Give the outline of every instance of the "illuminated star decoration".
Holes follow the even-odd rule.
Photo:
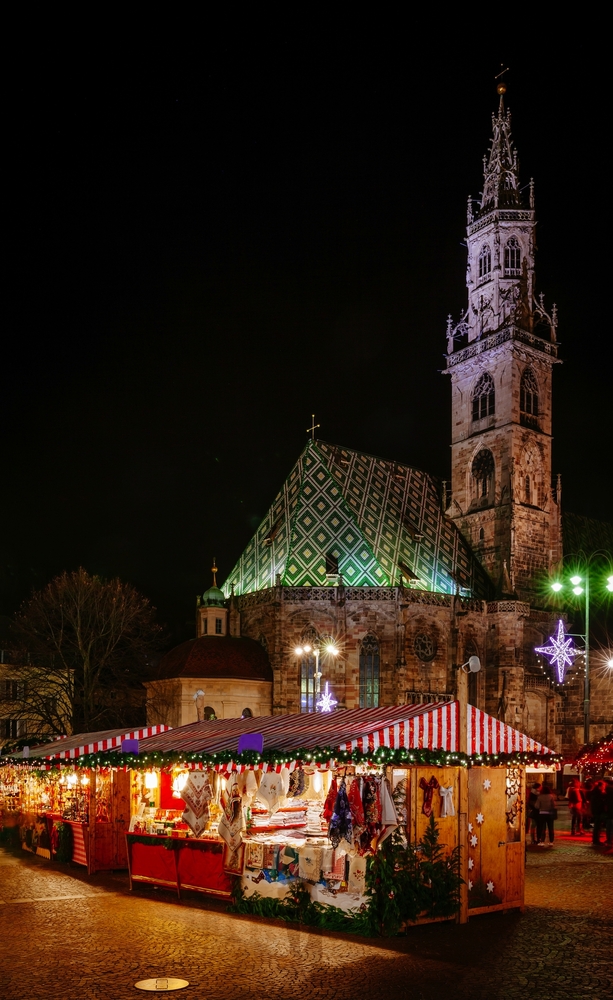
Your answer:
[[[331,712],[337,704],[337,700],[333,697],[328,688],[328,682],[326,682],[324,692],[321,696],[316,705],[320,712]]]
[[[556,666],[559,683],[563,683],[565,674],[566,666],[573,666],[573,658],[580,655],[580,651],[573,647],[573,642],[571,636],[565,639],[564,624],[560,618],[558,625],[557,636],[549,636],[551,645],[544,647],[535,647],[535,652],[548,656],[551,664]]]
[[[487,891],[491,893],[493,893],[494,889],[494,884],[491,880],[487,882],[486,887]]]

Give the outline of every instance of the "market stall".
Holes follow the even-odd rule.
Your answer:
[[[244,912],[264,899],[284,902],[307,896],[311,903],[356,915],[371,903],[367,871],[397,844],[416,845],[417,856],[434,849],[442,869],[457,871],[457,891],[445,913],[466,921],[468,915],[523,906],[524,861],[522,813],[526,762],[555,760],[550,750],[482,712],[457,702],[448,703],[195,723],[140,741],[138,755],[99,754],[82,764],[129,767],[142,789],[126,838],[132,883],[148,882],[180,891],[189,888],[216,895],[239,897]],[[258,734],[261,748],[239,752],[239,740]],[[429,920],[436,915],[425,907],[420,912]]]
[[[33,747],[12,756],[0,769],[0,814],[3,827],[18,827],[22,848],[48,859],[57,857],[87,866],[88,872],[127,867],[125,833],[129,824],[131,804],[131,777],[129,771],[110,768],[84,768],[78,766],[78,759],[88,753],[110,752],[134,741],[166,730],[165,725],[127,731],[123,729],[64,737],[38,747]]]

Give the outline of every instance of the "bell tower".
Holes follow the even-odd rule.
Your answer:
[[[466,241],[468,305],[458,321],[447,318],[447,372],[452,378],[452,460],[451,501],[447,512],[458,524],[489,575],[497,595],[535,601],[537,580],[561,555],[559,492],[551,490],[552,370],[557,360],[557,319],[555,305],[549,315],[545,310],[543,296],[535,297],[535,236],[534,183],[520,189],[518,156],[511,138],[511,117],[504,105],[505,83],[498,84],[499,110],[492,117],[492,137],[489,152],[483,161],[483,191],[478,199],[468,198]]]

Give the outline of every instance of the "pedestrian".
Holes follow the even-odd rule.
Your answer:
[[[525,823],[526,841],[530,833],[531,844],[536,845],[538,842],[537,830],[538,816],[538,812],[535,807],[536,802],[541,789],[539,782],[532,784],[528,794],[528,798],[526,806],[526,818]]]
[[[571,836],[579,835],[582,833],[583,797],[579,778],[575,776],[572,780],[570,785],[567,790],[567,798],[569,805],[571,820]]]
[[[544,846],[545,842],[545,832],[548,831],[549,837],[549,843],[552,847],[554,840],[554,821],[557,816],[556,804],[551,787],[544,783],[535,803],[535,808],[538,812],[537,830],[538,844]]]
[[[593,823],[592,834],[592,845],[599,845],[601,842],[600,835],[602,830],[605,826],[606,821],[605,812],[606,808],[605,793],[605,785],[604,781],[596,781],[592,789],[590,797]]]
[[[605,816],[606,842],[608,848],[613,848],[613,777],[609,777],[605,779]]]
[[[585,779],[582,789],[583,797],[583,828],[586,833],[590,831],[592,824],[591,795],[594,785],[593,779],[589,777]]]

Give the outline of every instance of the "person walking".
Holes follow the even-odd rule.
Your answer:
[[[543,784],[541,791],[535,803],[535,808],[538,812],[537,833],[539,845],[545,845],[545,832],[548,831],[549,837],[549,843],[552,847],[554,840],[554,821],[557,816],[556,803],[552,790],[547,784]]]
[[[608,849],[613,849],[613,778],[609,777],[605,779],[605,791],[604,795],[605,801],[605,818],[606,842]]]
[[[530,834],[531,843],[535,846],[538,842],[537,830],[538,816],[538,812],[535,807],[536,802],[541,789],[540,783],[533,783],[529,791],[526,806],[526,815],[525,824],[526,842],[528,838],[528,834]]]
[[[605,812],[606,808],[605,795],[605,785],[604,781],[597,781],[591,791],[590,797],[593,823],[592,834],[592,845],[599,845],[601,842],[601,830],[605,825]]]
[[[580,835],[583,831],[582,823],[583,809],[583,799],[580,781],[577,777],[572,779],[571,783],[567,790],[567,797],[571,818],[571,836]]]
[[[594,784],[593,778],[588,777],[585,780],[582,787],[583,801],[583,826],[584,832],[589,832],[592,825],[591,797]]]

